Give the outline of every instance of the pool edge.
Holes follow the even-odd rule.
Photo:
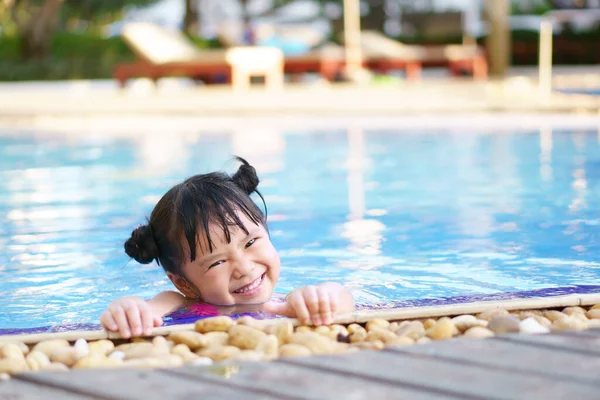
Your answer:
[[[551,308],[600,304],[600,293],[592,293],[590,294],[574,294],[541,298],[518,299],[495,301],[479,301],[471,303],[416,307],[410,308],[395,308],[383,310],[365,310],[338,316],[334,322],[339,324],[362,323],[377,318],[393,320],[415,319],[477,313],[496,308],[502,308],[510,311],[517,310]],[[44,340],[55,339],[64,339],[70,341],[84,339],[89,341],[104,339],[121,339],[120,334],[103,330],[86,331],[78,331],[7,335],[0,336],[0,343],[19,341],[28,344],[37,343]],[[172,332],[194,329],[194,323],[166,326],[153,329],[151,336],[166,335]],[[273,320],[259,320],[258,323],[265,324],[271,324]],[[290,319],[295,326],[301,325],[297,319]]]

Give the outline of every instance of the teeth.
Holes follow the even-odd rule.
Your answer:
[[[249,291],[254,289],[259,286],[262,280],[262,276],[261,276],[258,278],[250,284],[241,289],[236,290],[235,293],[245,293]]]

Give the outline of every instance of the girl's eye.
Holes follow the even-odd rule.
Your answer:
[[[255,238],[252,239],[248,242],[246,243],[245,248],[249,248],[251,246],[255,243],[257,239]]]
[[[219,261],[218,261],[210,265],[209,268],[210,269],[219,265],[225,262],[221,260]]]

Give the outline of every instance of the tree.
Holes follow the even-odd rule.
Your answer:
[[[123,10],[127,7],[142,7],[152,5],[160,0],[65,0],[64,15],[68,18],[75,18],[90,22],[95,21],[100,21],[108,16],[115,20],[119,18]]]
[[[21,51],[24,59],[41,58],[47,55],[50,49],[51,41],[52,36],[58,24],[61,7],[63,6],[64,0],[44,0],[41,2],[31,2],[27,0],[9,0],[8,5],[13,19],[17,27],[18,33],[21,39]]]
[[[361,0],[360,2],[362,6],[366,6],[368,11],[363,15],[361,15],[361,30],[371,30],[384,31],[384,27],[387,17],[385,0]],[[341,39],[344,28],[344,14],[342,13],[336,18],[331,19],[332,37],[336,40]],[[343,7],[344,1],[340,0],[333,1],[329,0],[319,0],[318,2],[321,7],[321,13],[324,17],[326,3],[337,4],[343,12]]]
[[[185,11],[183,25],[185,33],[186,32],[190,35],[197,35],[199,30],[199,22],[200,18],[198,6],[198,0],[185,0]]]
[[[295,0],[272,0],[270,7],[266,10],[258,15],[254,16],[250,14],[248,6],[249,6],[250,0],[240,0],[240,5],[242,12],[242,16],[243,28],[244,32],[249,32],[251,22],[253,17],[260,17],[271,16],[275,14],[278,10],[286,6]],[[251,42],[254,39],[250,39]]]
[[[249,30],[250,29],[251,17],[249,13],[248,6],[249,0],[240,0],[240,4],[242,12],[242,20],[243,26],[244,38],[246,41],[246,34]],[[250,38],[250,42],[254,41]],[[247,43],[250,44],[255,44],[253,43]]]
[[[111,13],[120,12],[126,5],[140,6],[152,4],[160,0],[3,0],[9,11],[21,41],[21,54],[25,60],[45,58],[49,53],[53,36],[59,25],[62,16],[69,18],[73,17],[90,21],[94,20]]]

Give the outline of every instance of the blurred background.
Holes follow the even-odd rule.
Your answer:
[[[234,45],[249,44],[267,45],[281,48],[285,54],[302,54],[325,43],[343,43],[344,4],[359,3],[361,29],[381,32],[400,43],[434,45],[475,42],[485,47],[492,75],[504,75],[508,66],[537,66],[540,22],[557,10],[573,10],[552,20],[554,38],[554,64],[591,65],[600,63],[598,44],[600,37],[600,0],[360,0],[347,1],[315,0],[0,0],[0,81],[84,79],[110,79],[117,64],[135,61],[134,53],[121,39],[122,29],[127,22],[146,21],[169,29],[183,31],[198,48],[221,48]]]

